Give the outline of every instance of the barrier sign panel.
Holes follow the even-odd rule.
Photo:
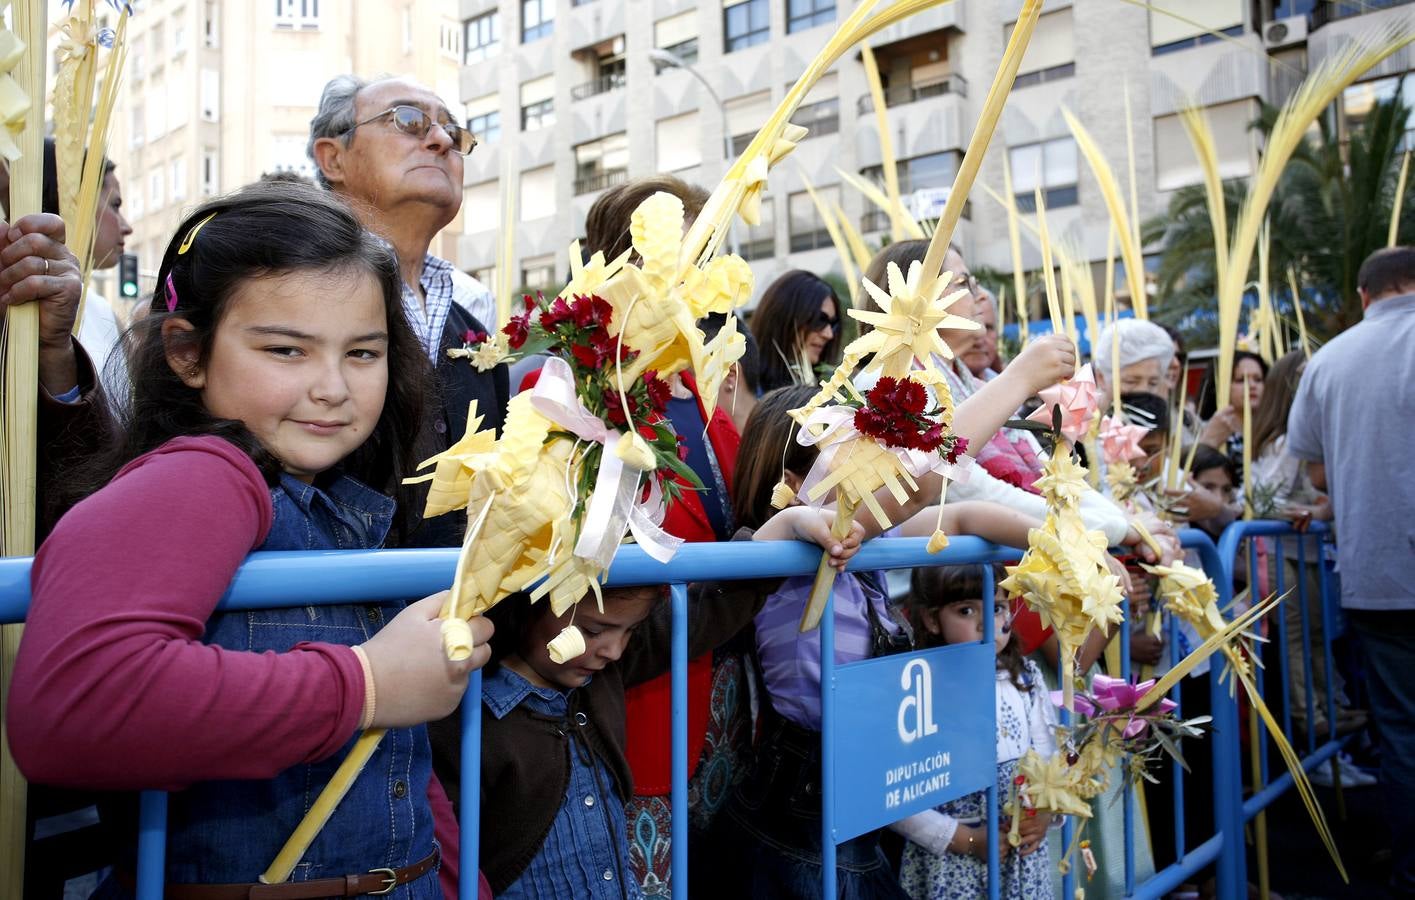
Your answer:
[[[836,842],[844,841],[942,803],[987,788],[996,776],[995,716],[995,655],[992,645],[968,644],[879,658],[836,667],[835,718],[832,729],[835,763],[833,798]]]

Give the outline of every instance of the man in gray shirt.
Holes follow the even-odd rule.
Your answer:
[[[1392,885],[1400,896],[1415,896],[1415,482],[1406,470],[1415,453],[1415,248],[1404,246],[1376,251],[1358,271],[1358,288],[1365,311],[1364,320],[1327,343],[1307,364],[1288,421],[1287,450],[1308,463],[1314,485],[1329,492],[1335,511],[1343,605],[1365,652],[1371,712],[1381,731],[1381,776],[1394,850]]]

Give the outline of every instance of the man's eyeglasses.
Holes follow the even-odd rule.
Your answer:
[[[413,106],[398,105],[362,121],[357,122],[341,133],[346,134],[361,126],[389,117],[391,123],[396,130],[419,140],[424,139],[435,121],[423,110]],[[470,154],[477,145],[478,141],[472,133],[460,125],[453,122],[437,123],[448,136],[455,151],[464,156]]]
[[[811,322],[811,331],[822,331],[828,327],[834,331],[839,331],[840,321],[839,317],[828,317],[823,311],[817,310]]]

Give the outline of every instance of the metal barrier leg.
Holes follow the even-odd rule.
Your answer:
[[[986,819],[989,832],[987,865],[988,871],[988,900],[998,900],[1000,892],[1000,849],[998,845],[1001,838],[999,829],[1000,821],[997,781],[995,776],[989,780],[986,795]],[[996,592],[992,564],[986,564],[981,567],[982,594],[983,598],[995,597]],[[984,614],[984,644],[990,645],[994,643],[995,616]],[[989,605],[985,601],[984,609]]]
[[[1326,692],[1329,739],[1334,742],[1339,740],[1336,700],[1334,663],[1331,648],[1333,629],[1328,615],[1332,602],[1330,592],[1329,575],[1322,550],[1323,543],[1321,536],[1314,536],[1313,540],[1316,551],[1319,576],[1319,598],[1320,602],[1326,682],[1324,686]],[[1339,821],[1346,821],[1346,807],[1338,753],[1331,758],[1330,766],[1336,805],[1336,815]]]
[[[1210,674],[1210,695],[1213,732],[1210,739],[1214,768],[1214,814],[1216,835],[1221,838],[1217,864],[1216,895],[1227,898],[1247,897],[1246,860],[1242,839],[1243,825],[1241,762],[1238,747],[1239,726],[1236,700],[1220,676],[1222,661],[1214,660]],[[1233,571],[1231,560],[1225,561],[1214,546],[1201,544],[1194,548],[1200,553],[1205,571],[1214,576],[1220,610],[1231,610],[1233,595]]]
[[[674,895],[685,900],[688,896],[688,845],[689,841],[687,767],[687,679],[688,657],[687,631],[688,625],[687,585],[679,583],[671,586],[672,613],[671,656],[671,807],[672,824],[670,886]]]
[[[1124,791],[1123,804],[1124,828],[1124,887],[1126,897],[1135,893],[1135,793],[1143,789],[1143,779],[1137,779],[1133,787]],[[1130,639],[1131,605],[1128,597],[1122,601],[1123,620],[1118,627],[1121,657],[1120,672],[1122,678],[1129,683],[1131,676],[1130,651]],[[1148,837],[1148,821],[1146,832]]]
[[[480,669],[471,673],[461,706],[462,734],[460,749],[460,767],[461,771],[459,804],[460,828],[458,886],[459,900],[472,900],[479,896],[480,768],[480,754],[482,742],[482,673]]]
[[[1256,794],[1262,790],[1266,780],[1264,743],[1259,725],[1257,712],[1250,707],[1248,714],[1249,759],[1252,793]],[[1255,853],[1258,872],[1258,887],[1260,900],[1267,900],[1270,896],[1270,880],[1269,847],[1266,814],[1265,810],[1258,813],[1254,821]],[[1250,538],[1248,547],[1250,600],[1256,602],[1260,601],[1258,538]],[[1261,657],[1261,648],[1254,647],[1254,679],[1260,693],[1263,680],[1261,672],[1255,664]]]
[[[162,900],[164,893],[168,795],[161,791],[143,791],[140,796],[136,900]]]
[[[834,750],[832,741],[835,713],[835,615],[832,589],[826,603],[820,626],[821,710],[821,772],[820,776],[822,897],[826,900],[835,900],[838,894],[836,874],[836,844],[834,838]]]

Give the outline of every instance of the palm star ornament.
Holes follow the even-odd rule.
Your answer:
[[[891,262],[887,269],[887,292],[866,278],[862,282],[865,289],[880,307],[880,311],[850,309],[849,315],[870,326],[872,330],[853,341],[846,349],[847,354],[860,356],[874,354],[865,371],[878,369],[883,376],[902,378],[909,372],[916,359],[927,368],[931,368],[934,356],[950,361],[955,354],[939,334],[939,329],[977,330],[982,327],[972,320],[950,313],[948,309],[968,294],[966,288],[944,295],[953,275],[947,272],[924,284],[922,261],[916,260],[911,264],[906,278],[896,263]]]

